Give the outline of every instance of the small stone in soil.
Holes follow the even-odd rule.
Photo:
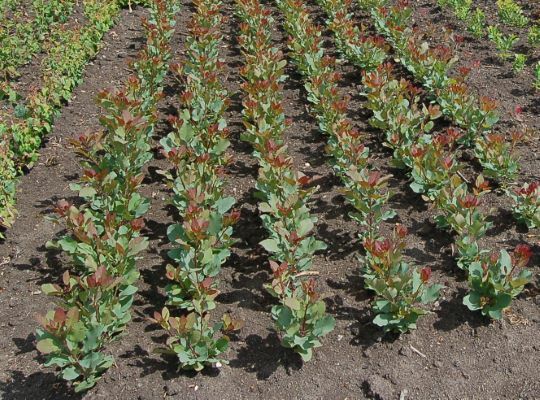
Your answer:
[[[401,347],[399,351],[399,354],[403,356],[410,356],[411,354],[411,350],[407,347]]]
[[[395,394],[394,389],[391,382],[385,379],[379,375],[372,375],[364,381],[364,386],[367,393],[371,396],[375,398],[388,399],[392,399],[396,397]]]

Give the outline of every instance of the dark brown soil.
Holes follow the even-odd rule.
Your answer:
[[[538,278],[513,304],[504,321],[491,322],[468,310],[461,303],[466,287],[463,274],[456,268],[451,253],[452,237],[436,229],[431,220],[433,213],[408,187],[406,177],[396,174],[391,187],[396,194],[389,205],[399,212],[399,220],[411,230],[406,256],[419,265],[430,265],[434,270],[434,278],[447,286],[432,313],[421,320],[416,331],[400,337],[385,335],[371,323],[370,295],[361,285],[358,257],[361,251],[355,224],[347,216],[349,209],[340,193],[340,182],[332,175],[324,154],[325,141],[307,110],[305,95],[299,77],[291,67],[284,91],[285,112],[294,121],[286,135],[296,168],[315,177],[320,188],[310,205],[319,220],[316,234],[328,244],[328,250],[316,257],[313,269],[320,271],[319,288],[338,324],[309,363],[303,364],[295,354],[281,347],[269,314],[273,300],[261,287],[269,278],[266,254],[257,244],[265,235],[256,210],[253,194],[257,170],[250,148],[239,140],[241,126],[238,66],[243,62],[236,40],[237,22],[232,15],[232,1],[227,0],[226,11],[232,17],[224,27],[226,38],[222,53],[227,65],[226,85],[233,95],[229,116],[235,161],[230,169],[228,191],[237,198],[242,217],[235,231],[239,240],[228,263],[224,266],[217,315],[227,310],[245,321],[245,326],[233,340],[227,357],[231,364],[195,375],[176,371],[176,367],[151,352],[164,339],[163,332],[145,320],[163,306],[164,269],[168,245],[165,233],[175,216],[164,201],[170,196],[155,171],[167,165],[159,158],[150,164],[144,194],[153,200],[147,223],[151,246],[140,265],[142,276],[133,319],[124,337],[107,348],[116,358],[116,364],[84,398],[129,399],[185,398],[202,399],[400,399],[461,399],[540,399],[540,373],[537,367],[540,357],[540,295]],[[75,90],[73,101],[65,107],[41,153],[40,163],[20,182],[18,196],[19,218],[0,250],[0,399],[45,399],[78,398],[51,370],[41,367],[35,346],[35,313],[44,313],[53,303],[39,291],[41,283],[55,281],[65,269],[56,255],[46,251],[43,244],[61,233],[62,228],[44,219],[58,199],[74,197],[67,185],[77,180],[79,169],[73,151],[66,145],[72,136],[99,128],[94,100],[97,91],[107,86],[119,85],[128,74],[127,61],[135,57],[144,40],[139,18],[145,13],[139,8],[132,13],[124,11],[117,27],[106,36],[104,49],[86,71],[84,83]],[[516,103],[523,105],[527,123],[538,129],[539,98],[524,89],[525,85],[504,75],[503,66],[494,73],[492,67],[482,66],[471,79],[472,86],[483,94],[498,94],[503,112],[508,113]],[[534,246],[534,265],[540,264],[539,232],[527,232],[513,223],[508,199],[493,195],[487,208],[494,206],[494,226],[485,244],[493,248],[511,248],[522,241]],[[352,95],[351,116],[359,127],[366,130],[368,114],[362,107],[362,100],[358,95],[359,73],[345,64],[343,90]],[[521,148],[524,179],[538,178],[538,138]],[[173,42],[176,59],[180,59],[191,7],[185,1]],[[179,88],[171,77],[161,107],[162,117],[174,112]],[[376,132],[367,130],[376,165],[388,170],[389,154],[376,144]],[[486,44],[478,42],[475,57],[487,57],[490,50],[479,49]],[[157,135],[166,135],[168,126],[162,122]],[[284,46],[284,34],[275,35]],[[532,267],[538,277],[539,267]]]

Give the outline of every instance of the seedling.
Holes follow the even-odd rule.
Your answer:
[[[501,250],[499,256],[495,253],[481,258],[480,260],[474,262],[469,265],[469,282],[471,289],[470,293],[464,298],[463,303],[471,310],[481,310],[482,314],[493,319],[501,319],[503,310],[509,306],[511,302],[523,289],[526,284],[530,282],[532,274],[531,271],[525,269],[532,253],[529,247],[525,245],[518,245],[511,256],[506,250]]]

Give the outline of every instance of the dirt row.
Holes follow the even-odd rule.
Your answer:
[[[177,372],[176,367],[151,352],[165,338],[162,331],[146,319],[163,306],[167,244],[166,229],[176,216],[166,200],[170,196],[155,170],[168,166],[159,157],[149,164],[144,194],[153,200],[147,219],[147,232],[152,244],[139,265],[142,275],[134,310],[134,318],[125,335],[107,349],[115,356],[116,364],[84,399],[166,398],[209,399],[353,399],[376,398],[389,399],[476,398],[537,398],[540,394],[540,374],[534,366],[540,358],[538,331],[540,324],[539,279],[514,302],[506,320],[491,323],[460,304],[467,284],[455,266],[451,252],[452,237],[436,229],[432,222],[433,212],[408,187],[407,178],[388,167],[389,155],[377,142],[377,133],[369,130],[359,91],[359,72],[344,64],[342,90],[352,96],[350,116],[358,127],[366,131],[378,167],[396,174],[391,184],[395,194],[389,205],[398,211],[400,221],[411,230],[406,257],[420,265],[432,266],[435,279],[447,285],[431,314],[421,320],[417,330],[401,337],[385,336],[371,323],[370,294],[362,287],[358,257],[361,253],[357,226],[346,216],[350,210],[340,193],[340,184],[327,165],[324,150],[325,141],[309,112],[301,80],[290,65],[284,91],[285,112],[294,122],[287,132],[287,141],[297,169],[315,178],[320,188],[309,206],[318,219],[317,235],[328,244],[328,249],[316,257],[313,269],[320,271],[319,288],[337,322],[336,329],[327,336],[311,362],[303,365],[299,357],[281,347],[268,312],[274,301],[261,286],[269,280],[267,256],[257,243],[265,237],[253,196],[257,169],[249,146],[238,139],[242,129],[239,67],[243,60],[235,38],[239,30],[231,0],[225,1],[225,11],[231,18],[223,27],[226,39],[222,51],[227,66],[226,85],[232,96],[228,115],[234,160],[229,170],[228,190],[237,200],[242,216],[235,230],[238,241],[223,271],[217,316],[226,310],[245,321],[245,326],[233,340],[227,357],[231,364],[196,374]],[[5,242],[0,245],[0,294],[0,397],[6,399],[70,399],[77,398],[49,369],[41,368],[35,346],[33,314],[46,312],[53,302],[39,291],[41,283],[55,281],[67,267],[61,256],[44,250],[44,243],[60,234],[63,228],[45,220],[57,200],[74,196],[67,185],[77,180],[80,172],[73,151],[66,145],[70,137],[99,128],[95,94],[105,86],[119,85],[128,74],[127,61],[134,58],[145,41],[140,20],[146,11],[136,7],[133,12],[123,11],[119,24],[106,36],[103,50],[86,71],[84,81],[75,91],[73,100],[65,107],[41,153],[40,163],[20,181],[18,197],[20,216]],[[507,199],[495,197],[501,203],[487,244],[500,249],[524,242],[534,246],[535,265],[539,264],[538,232],[524,232],[512,222]],[[521,101],[528,121],[536,121],[540,112],[530,93],[515,99],[510,95],[519,84],[494,73],[484,64],[475,73],[472,84],[477,90],[500,92],[500,98],[510,103],[502,109],[513,109],[511,102]],[[160,110],[162,123],[158,126],[157,138],[169,132],[164,116],[175,113],[180,86],[169,76]],[[192,5],[184,0],[173,42],[175,60],[181,60]],[[538,164],[537,147],[522,148],[525,173],[528,178],[537,177]],[[285,47],[286,37],[279,29],[274,38]],[[318,22],[324,22],[321,12],[310,3]],[[331,36],[327,35],[329,51],[333,52]],[[277,17],[278,11],[268,2]]]

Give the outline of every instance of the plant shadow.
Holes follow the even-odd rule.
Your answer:
[[[11,370],[12,371],[5,371],[6,375],[9,374],[9,378],[4,381],[0,381],[0,391],[3,400],[49,399],[60,400],[75,400],[82,399],[83,395],[75,393],[71,386],[68,385],[67,382],[58,380],[57,376],[53,373],[36,372],[26,376],[23,372]]]
[[[172,355],[163,355],[159,358],[154,358],[150,356],[150,353],[138,345],[136,345],[133,350],[127,351],[119,357],[121,358],[130,360],[134,360],[131,365],[137,368],[141,369],[140,378],[159,372],[163,380],[168,381],[183,376],[190,378],[194,378],[198,375],[198,371],[188,370],[182,370],[178,368],[178,358]],[[208,366],[199,373],[205,376],[215,377],[219,375],[220,369],[212,366]]]
[[[290,376],[291,371],[301,369],[303,363],[299,355],[290,350],[281,346],[279,338],[275,332],[270,332],[265,338],[254,334],[248,336],[245,340],[246,345],[238,350],[237,358],[230,361],[231,368],[240,368],[249,373],[255,373],[259,380],[268,380],[278,368],[282,366]]]
[[[449,299],[441,301],[439,309],[436,312],[438,316],[438,320],[434,324],[435,329],[447,332],[454,330],[464,324],[467,324],[473,328],[488,326],[491,322],[489,318],[483,316],[478,312],[471,312],[462,302],[463,297],[466,295],[466,290],[462,288],[459,288],[457,293],[454,293]]]

